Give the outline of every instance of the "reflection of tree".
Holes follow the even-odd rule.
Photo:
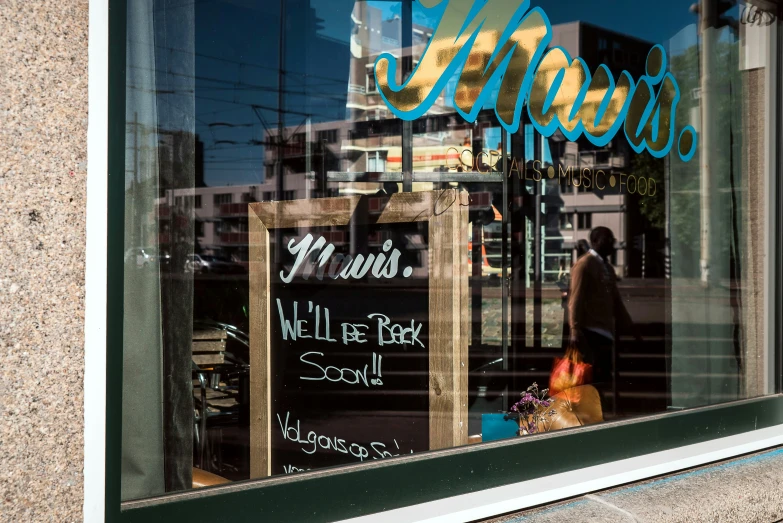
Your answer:
[[[655,181],[656,192],[652,195],[639,196],[639,212],[646,221],[645,229],[653,229],[664,230],[666,217],[665,212],[664,160],[655,158],[646,151],[642,153],[634,156],[632,162],[632,172],[638,179],[642,177]]]
[[[732,186],[730,172],[738,173],[739,161],[739,151],[732,151],[741,141],[740,95],[742,91],[738,62],[738,47],[732,38],[723,38],[714,46],[715,54],[713,61],[710,106],[700,108],[710,113],[713,130],[713,141],[711,155],[711,173],[703,172],[700,166],[698,150],[690,162],[682,162],[676,154],[670,154],[670,220],[673,254],[677,255],[680,276],[697,276],[699,272],[701,177],[709,176],[712,184],[711,227],[715,230],[729,230],[730,209],[732,205],[731,192],[740,189]],[[680,54],[671,57],[671,71],[680,86],[681,100],[677,107],[675,138],[686,124],[695,124],[699,129],[699,122],[693,120],[698,114],[693,115],[691,110],[701,102],[693,94],[701,91],[699,46],[692,46]],[[728,260],[731,234],[711,234],[713,244],[712,255]]]
[[[128,217],[125,221],[125,243],[127,247],[146,247],[155,246],[158,240],[158,231],[156,225],[155,214],[157,210],[155,206],[155,199],[147,197],[158,193],[157,178],[144,174],[140,180],[131,177],[130,183],[125,192],[125,198]]]
[[[682,268],[682,276],[698,276],[699,231],[700,201],[698,190],[700,186],[698,161],[699,155],[698,150],[690,163],[682,163],[675,153],[670,155],[670,177],[669,192],[671,213],[670,220],[673,254],[678,254],[678,267]],[[691,110],[694,104],[690,100],[690,93],[699,88],[699,46],[692,46],[679,55],[671,57],[671,69],[679,84],[681,94],[685,92],[687,97],[683,97],[677,107],[676,116],[677,127],[675,135],[679,133],[682,127],[691,121]],[[685,260],[694,261],[686,267]]]

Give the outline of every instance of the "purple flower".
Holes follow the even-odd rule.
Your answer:
[[[520,400],[513,404],[510,408],[511,412],[518,413],[520,426],[524,428],[524,433],[531,434],[539,432],[538,424],[546,421],[547,419],[556,415],[554,410],[547,410],[553,403],[553,398],[547,398],[548,389],[544,389],[539,391],[537,383],[533,383],[527,390],[520,395]]]

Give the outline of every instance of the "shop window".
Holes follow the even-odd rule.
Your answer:
[[[338,139],[338,133],[336,129],[331,129],[327,130],[318,130],[318,138],[319,142],[324,143],[336,143]]]
[[[368,153],[367,164],[367,172],[384,172],[386,169],[386,163],[384,158],[382,158],[380,152],[377,151],[372,153]]]
[[[226,204],[231,204],[233,200],[233,193],[222,193],[220,194],[215,194],[213,197],[213,202],[215,206]]]
[[[781,203],[767,191],[778,178],[779,107],[778,42],[770,40],[750,68],[745,35],[723,31],[706,61],[699,26],[690,12],[673,10],[666,31],[651,26],[662,6],[639,3],[637,19],[617,19],[615,2],[597,0],[583,14],[582,34],[568,24],[541,25],[549,52],[567,48],[593,78],[604,55],[616,81],[626,61],[642,70],[649,53],[666,53],[667,72],[683,94],[658,125],[659,141],[647,136],[629,146],[626,125],[558,121],[594,114],[563,105],[567,93],[549,97],[545,119],[518,79],[547,72],[500,57],[495,65],[512,68],[489,76],[485,67],[500,34],[479,26],[472,48],[462,51],[438,36],[443,10],[461,8],[442,20],[457,33],[472,4],[453,0],[426,9],[423,3],[319,0],[268,2],[206,0],[159,7],[143,2],[120,14],[129,34],[112,33],[112,52],[110,78],[128,82],[113,119],[133,115],[135,126],[111,125],[112,169],[128,169],[126,179],[110,178],[109,226],[124,243],[112,247],[107,315],[109,414],[112,499],[122,497],[124,517],[187,518],[337,521],[520,481],[545,477],[774,426],[780,416],[774,309],[765,294],[781,287],[767,260],[781,249],[774,219]],[[591,366],[591,379],[554,364],[571,345]],[[205,476],[223,485],[219,490],[167,499],[195,488]],[[587,35],[598,24],[607,31],[571,49],[575,33]],[[542,6],[552,21],[573,19],[554,3]],[[211,194],[215,210],[195,212]],[[613,107],[606,118],[625,118],[629,112]],[[530,31],[509,31],[501,37],[526,38]],[[491,442],[507,439],[516,443],[497,448]],[[469,453],[451,450],[474,443]]]

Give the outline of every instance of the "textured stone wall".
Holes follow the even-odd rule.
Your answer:
[[[86,175],[88,0],[0,0],[0,362],[0,521],[41,521],[66,522],[82,520],[83,482],[83,423],[85,204]]]
[[[765,394],[764,377],[767,367],[764,348],[765,341],[764,320],[766,312],[764,305],[765,291],[768,284],[764,277],[764,260],[769,247],[766,243],[764,233],[769,213],[766,203],[766,177],[771,174],[765,170],[765,120],[767,111],[764,80],[765,68],[743,71],[742,181],[743,228],[740,232],[741,241],[743,334],[745,397],[753,397]]]

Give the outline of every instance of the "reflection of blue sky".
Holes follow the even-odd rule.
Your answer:
[[[683,27],[696,22],[696,16],[688,10],[695,0],[615,1],[557,0],[531,0],[531,7],[539,6],[543,8],[553,25],[576,21],[582,21],[655,43],[662,43],[681,31]],[[445,1],[429,11],[418,3],[414,2],[414,19],[437,21],[447,2]],[[738,8],[736,7],[728,12],[733,17],[738,17]]]
[[[694,46],[697,40],[697,28],[695,24],[684,28],[672,36],[668,42],[667,49],[667,53],[671,56],[675,56],[681,54],[688,49]]]
[[[345,115],[350,60],[346,40],[350,35],[353,0],[286,0],[289,32],[286,39],[284,112],[278,111],[280,10],[279,1],[209,0],[195,4],[196,20],[195,59],[196,79],[196,132],[204,143],[205,181],[210,185],[262,183],[265,178],[265,144],[268,130],[276,131],[282,114],[285,127],[304,125],[308,117],[313,123],[343,120]],[[320,35],[316,11],[327,4],[342,22],[330,24],[344,37],[342,41]],[[330,26],[322,20],[321,27]]]
[[[324,20],[324,26],[320,33],[331,38],[347,41],[350,36],[350,13],[356,0],[312,0],[311,4],[316,10],[318,17]],[[412,9],[413,23],[419,25],[434,28],[447,2],[445,2],[431,9],[426,9],[418,2],[414,2]],[[380,9],[385,20],[401,16],[402,1],[370,0],[364,3],[370,7]],[[341,4],[349,4],[350,8],[346,9]],[[343,30],[347,22],[347,31]],[[348,16],[344,15],[347,10]]]
[[[483,128],[483,137],[482,150],[499,150],[501,142],[501,127]],[[534,151],[534,130],[533,126],[529,124],[525,126],[525,151]],[[542,153],[541,158],[543,162],[551,164],[552,158],[548,139],[542,140]]]
[[[498,150],[501,142],[501,127],[494,127],[492,128],[488,128],[483,130],[483,140],[482,149],[487,150]]]
[[[547,14],[552,24],[566,23],[579,20],[654,43],[663,43],[677,33],[685,26],[696,22],[696,16],[689,11],[689,6],[697,0],[646,0],[618,1],[554,0],[532,0],[532,6],[541,6]]]
[[[278,40],[280,28],[280,0],[207,0],[196,3],[196,130],[205,145],[205,176],[208,184],[261,183],[265,177],[265,148],[266,128],[276,129],[278,124]],[[344,120],[350,62],[349,45],[352,27],[351,15],[357,0],[286,0],[288,25],[286,60],[286,104],[283,118],[285,126],[299,126],[309,116],[313,123]],[[672,54],[677,54],[696,43],[695,16],[688,9],[693,0],[632,1],[531,0],[531,5],[543,7],[553,25],[579,20],[656,43],[664,42]],[[425,9],[417,0],[413,4],[413,22],[418,25],[434,28],[447,4],[445,0],[432,9]],[[402,4],[398,1],[370,0],[367,5],[381,10],[384,20],[399,16]],[[486,138],[488,148],[496,147],[500,137],[489,134]],[[456,86],[455,77],[445,89],[448,96]]]
[[[655,43],[668,44],[668,39],[677,36],[677,46],[666,46],[675,55],[696,44],[695,15],[688,10],[693,1],[673,0],[660,0],[652,2],[587,2],[583,0],[531,0],[531,7],[538,6],[543,8],[553,25],[570,22],[578,20]],[[413,2],[412,13],[414,22],[434,29],[449,1],[445,0],[431,9],[426,8],[417,1]],[[368,4],[381,9],[385,18],[399,16],[402,4],[399,2],[369,1]],[[458,80],[458,71],[445,87],[446,107],[453,107],[452,97]],[[491,108],[497,95],[497,87],[483,108]],[[738,7],[729,12],[737,16]],[[490,0],[476,0],[481,3]]]
[[[525,150],[531,158],[532,156],[532,151],[534,151],[534,141],[536,134],[533,125],[527,124],[525,127]],[[549,144],[550,139],[542,138],[541,156],[540,159],[545,163],[552,164],[551,150]]]
[[[695,0],[616,1],[554,0],[531,0],[531,7],[540,6],[545,10],[552,24],[566,23],[579,20],[655,43],[662,43],[681,31],[683,27],[696,22],[696,16],[689,11],[689,7]],[[345,23],[339,19],[342,9],[334,9],[334,4],[341,4],[346,0],[314,0],[312,3],[319,17],[326,20],[321,34],[340,39],[348,39],[345,34],[340,33],[339,26]],[[413,23],[434,27],[448,1],[445,0],[433,8],[427,9],[416,0],[413,4]],[[372,0],[367,2],[368,5],[381,9],[386,19],[400,14],[402,3],[397,1]],[[736,18],[738,14],[738,8],[734,7],[729,13]]]

